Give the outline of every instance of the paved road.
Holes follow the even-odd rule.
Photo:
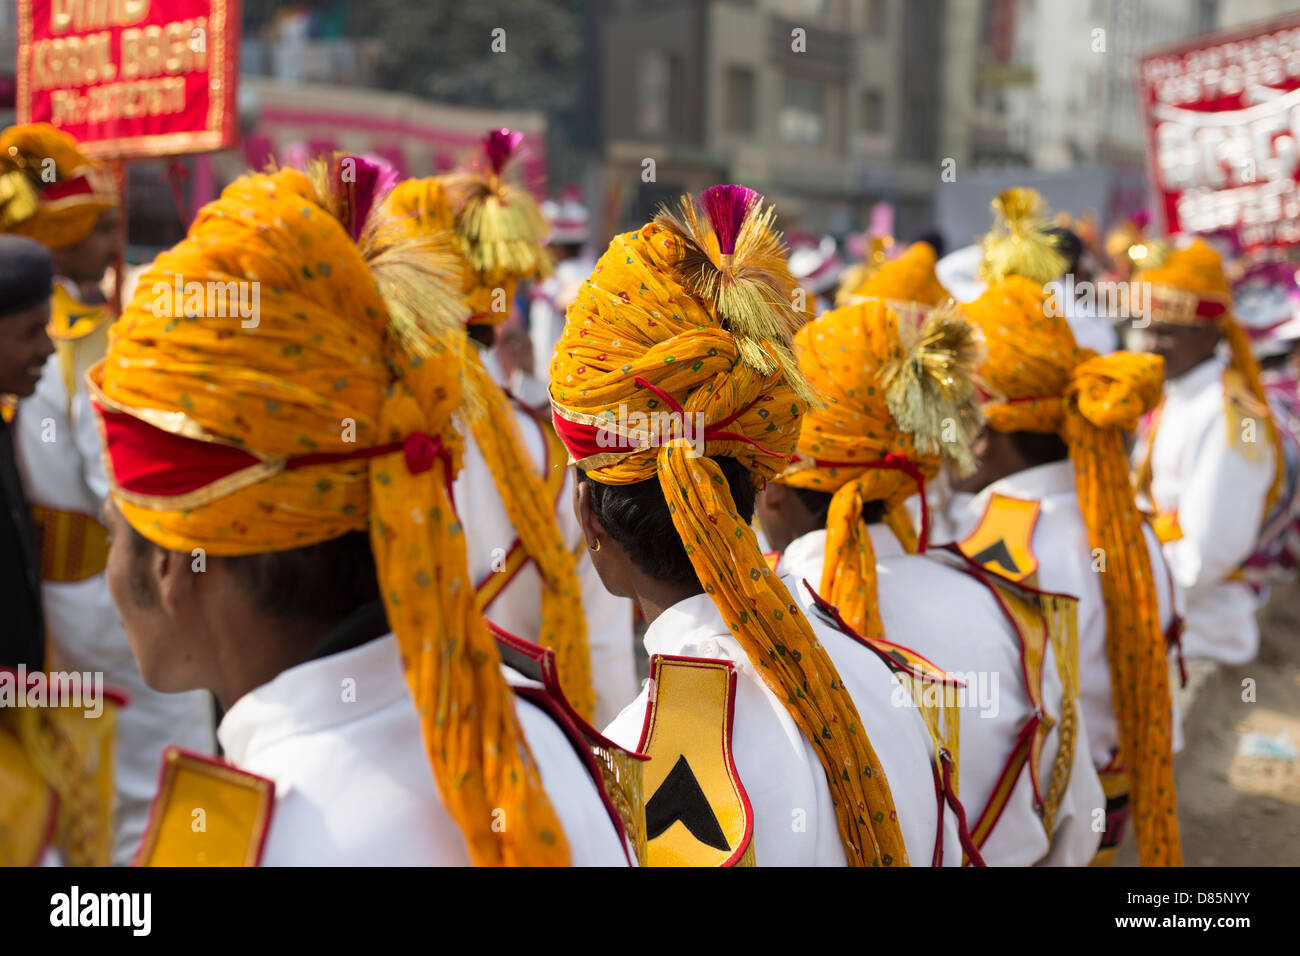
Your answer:
[[[1246,756],[1238,752],[1242,735],[1254,731],[1272,736],[1287,734],[1293,747],[1300,748],[1300,586],[1292,584],[1277,589],[1261,617],[1262,639],[1260,656],[1249,665],[1219,669],[1206,680],[1185,719],[1185,748],[1175,761],[1184,861],[1186,866],[1265,866],[1300,865],[1300,761]],[[1137,865],[1131,834],[1120,853],[1120,864]]]

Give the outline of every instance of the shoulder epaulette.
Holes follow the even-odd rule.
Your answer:
[[[139,866],[199,866],[248,867],[260,864],[274,809],[275,786],[273,780],[240,770],[226,762],[171,746],[164,752],[158,790],[153,802],[142,843],[133,864]]]
[[[651,693],[638,749],[651,757],[644,770],[647,864],[653,866],[752,866],[755,862],[753,842],[754,812],[734,762],[732,747],[736,682],[735,665],[725,660],[655,655],[651,661]]]
[[[1041,507],[1040,501],[1012,497],[996,493],[991,494],[981,518],[959,546],[960,550],[978,564],[999,575],[1018,581],[1026,580],[1036,572],[1039,565],[1032,546],[1033,533]]]

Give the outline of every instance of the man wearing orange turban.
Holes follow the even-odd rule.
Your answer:
[[[640,230],[615,237],[571,307],[550,368],[555,424],[580,474],[577,508],[595,565],[609,591],[636,597],[649,625],[644,638],[653,680],[607,729],[607,737],[626,746],[640,742],[651,757],[644,782],[649,863],[736,863],[756,858],[758,865],[900,865],[931,860],[939,820],[927,733],[911,708],[891,706],[892,673],[881,660],[846,634],[806,618],[790,590],[797,582],[772,575],[750,527],[756,489],[786,466],[809,395],[789,347],[802,316],[795,312],[796,286],[762,196],[741,186],[717,186],[683,202],[680,217],[665,212]]]
[[[1089,759],[1084,719],[1067,739],[1062,719],[1070,694],[1053,644],[1024,643],[1003,608],[1009,597],[943,560],[952,554],[925,550],[925,532],[917,543],[902,503],[936,476],[945,451],[966,468],[970,465],[969,441],[979,426],[978,395],[970,376],[979,358],[978,337],[963,317],[947,308],[900,316],[877,298],[835,310],[802,328],[795,339],[801,369],[825,400],[804,418],[794,463],[760,494],[758,512],[781,556],[776,571],[812,584],[855,631],[893,651],[901,644],[966,681],[955,702],[959,720],[948,742],[968,826],[963,836],[987,865],[1086,865],[1096,852],[1100,834],[1093,829],[1091,809],[1102,802],[1101,785]],[[1065,602],[1059,614],[1035,616],[1039,631],[1046,622],[1065,647],[1074,602]],[[801,587],[800,599],[810,611],[818,601]]]
[[[107,552],[106,531],[97,517],[109,487],[101,459],[98,433],[82,377],[105,354],[112,314],[101,298],[87,301],[81,290],[97,286],[118,252],[121,217],[119,198],[107,171],[84,155],[71,136],[44,123],[10,127],[0,134],[0,226],[7,232],[37,239],[52,251],[56,272],[49,331],[56,347],[35,393],[19,405],[15,423],[15,444],[34,519],[40,530],[43,591],[53,669],[103,672],[107,682],[128,691],[132,704],[119,715],[115,759],[116,805],[112,838],[112,862],[126,865],[140,840],[156,784],[158,754],[170,744],[207,752],[213,749],[211,700],[206,694],[162,695],[147,688],[133,660],[104,575]]]
[[[1159,397],[1163,363],[1157,355],[1118,352],[1103,356],[1078,347],[1066,319],[1047,305],[1043,263],[1056,254],[1039,227],[1040,200],[1031,190],[1008,190],[994,204],[1003,221],[986,242],[987,291],[963,308],[984,335],[987,357],[978,371],[983,383],[987,426],[975,445],[981,465],[959,488],[974,495],[952,510],[962,550],[974,560],[1044,590],[1079,597],[1078,683],[1081,707],[1092,736],[1092,759],[1101,772],[1112,814],[1103,848],[1113,849],[1124,824],[1124,787],[1134,820],[1139,855],[1144,865],[1178,865],[1181,861],[1172,770],[1174,724],[1166,659],[1166,628],[1174,619],[1171,596],[1159,597],[1167,580],[1154,539],[1146,533],[1129,483],[1125,436]]]
[[[1264,516],[1278,495],[1279,432],[1272,420],[1247,335],[1232,316],[1232,297],[1219,256],[1204,240],[1197,239],[1185,248],[1148,255],[1134,278],[1148,293],[1151,348],[1165,358],[1167,379],[1161,407],[1145,422],[1134,457],[1143,504],[1155,513],[1154,523],[1175,578],[1185,591],[1187,603],[1183,645],[1188,657],[1233,664],[1249,663],[1258,652],[1257,595],[1237,572],[1254,547]],[[1219,343],[1226,343],[1228,356],[1218,355]]]
[[[582,536],[569,503],[572,491],[563,449],[550,424],[503,389],[492,372],[490,346],[518,282],[548,267],[542,240],[545,226],[530,195],[504,181],[505,164],[519,136],[499,129],[488,135],[488,170],[399,183],[384,202],[383,213],[404,231],[451,234],[451,253],[459,266],[460,293],[467,305],[470,347],[463,351],[468,400],[458,419],[467,436],[465,463],[454,490],[470,532],[467,541],[469,564],[483,613],[501,628],[554,650],[570,700],[586,718],[607,723],[636,691],[631,602],[606,593],[582,547]]]
[[[466,564],[465,532],[451,488],[464,448],[450,418],[461,402],[460,351],[467,345],[437,243],[384,234],[372,210],[386,182],[385,170],[358,157],[339,157],[311,171],[244,176],[200,212],[186,239],[154,261],[114,330],[108,357],[90,373],[112,478],[110,586],[146,680],[159,690],[211,689],[225,712],[218,733],[228,765],[171,753],[139,860],[160,865],[333,864],[617,865],[627,860],[614,814],[605,812],[596,780],[561,727],[577,725],[544,712],[559,700],[533,686],[515,691],[477,606]],[[153,284],[176,276],[203,289],[235,281],[257,304],[248,317],[205,306],[201,296],[178,312],[155,299]],[[207,806],[207,833],[192,833],[189,807]]]

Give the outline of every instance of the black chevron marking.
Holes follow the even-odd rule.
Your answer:
[[[680,820],[697,840],[710,847],[723,851],[731,849],[713,811],[685,757],[681,755],[674,766],[645,807],[648,838],[653,840],[663,833],[675,822]]]
[[[1017,573],[1021,570],[1011,555],[1003,539],[999,540],[972,557],[973,562],[987,567],[990,563],[996,563],[1009,572]]]

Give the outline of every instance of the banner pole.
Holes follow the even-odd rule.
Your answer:
[[[119,237],[118,250],[114,264],[114,276],[112,306],[114,316],[119,317],[122,312],[122,296],[129,231],[128,221],[129,211],[127,188],[127,161],[119,158],[113,161],[113,173],[119,198],[121,213],[119,225]]]

